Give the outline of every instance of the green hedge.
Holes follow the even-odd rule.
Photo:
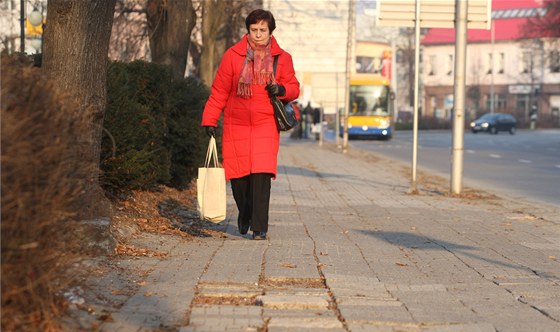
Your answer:
[[[102,175],[101,184],[108,192],[120,192],[136,189],[153,189],[160,185],[166,185],[178,188],[185,188],[196,175],[197,168],[203,160],[206,150],[206,138],[200,124],[201,114],[209,92],[203,84],[193,78],[179,80],[173,79],[170,67],[141,61],[129,63],[112,62],[108,67],[107,106],[104,122],[104,133],[102,141],[101,162]]]

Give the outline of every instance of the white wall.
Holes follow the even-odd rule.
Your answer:
[[[500,85],[531,84],[531,75],[523,73],[523,45],[517,41],[505,41],[503,42],[496,42],[493,47],[490,43],[467,44],[467,51],[466,85],[490,85],[492,81],[492,74],[488,73],[489,67],[488,53],[493,53],[493,84]],[[455,45],[423,45],[422,81],[425,86],[453,86],[453,73],[447,76],[447,58],[449,54],[454,55]],[[546,84],[560,84],[560,73],[551,73],[546,58],[543,69],[540,51],[537,47],[533,56],[534,65],[533,72],[533,78],[538,84],[542,80]],[[430,56],[436,56],[437,75],[428,75],[430,70]],[[499,73],[500,54],[504,55],[503,73]],[[552,49],[550,45],[545,45],[545,53]]]
[[[305,105],[308,101],[312,101],[314,105],[324,107],[325,113],[334,113],[337,107],[343,107],[344,95],[344,83],[346,63],[348,10],[349,0],[263,0],[263,7],[272,12],[276,20],[277,27],[273,34],[278,41],[281,47],[292,55],[297,77],[301,84],[301,91],[300,102]]]

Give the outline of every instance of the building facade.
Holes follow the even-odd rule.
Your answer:
[[[508,1],[494,0],[492,4],[492,28],[488,30],[469,30],[467,36],[466,101],[466,121],[471,120],[485,113],[500,112],[513,114],[522,125],[528,123],[532,113],[536,112],[540,123],[544,125],[560,126],[560,72],[559,39],[533,31],[531,39],[526,37],[526,24],[531,17],[546,14],[540,1],[528,0]],[[454,86],[455,29],[431,29],[422,41],[422,56],[423,116],[430,116],[444,121],[449,120],[452,114]]]
[[[292,55],[297,77],[301,84],[301,93],[299,102],[305,105],[309,102],[315,107],[321,107],[326,114],[334,114],[336,110],[344,106],[347,50],[349,1],[345,0],[319,1],[299,0],[263,0],[263,7],[273,13],[275,18],[277,27],[274,34],[281,47]]]

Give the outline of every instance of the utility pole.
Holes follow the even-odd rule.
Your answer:
[[[354,29],[355,21],[354,17],[355,5],[355,0],[349,0],[348,19],[348,26],[347,49],[346,67],[345,92],[344,122],[343,139],[343,143],[342,147],[343,153],[347,153],[348,143],[348,121],[350,102],[350,77],[352,69],[354,62],[352,57],[353,53],[352,46],[353,48]]]
[[[491,22],[491,60],[492,58],[491,67],[493,68],[490,68],[491,72],[491,76],[490,95],[490,113],[494,113],[495,104],[494,99],[494,74],[495,76],[494,69],[494,55],[495,33],[495,27],[493,19]]]
[[[451,192],[454,194],[460,194],[462,190],[463,158],[464,150],[464,119],[465,97],[466,58],[467,30],[467,12],[468,0],[456,0],[455,21],[456,38],[455,51],[454,103],[453,122],[452,147],[451,180]]]
[[[420,0],[415,1],[415,74],[414,87],[413,132],[413,149],[412,153],[411,180],[411,186],[409,192],[412,193],[417,193],[417,160],[418,138],[418,124],[419,90],[419,72],[420,60],[419,62],[420,54]]]

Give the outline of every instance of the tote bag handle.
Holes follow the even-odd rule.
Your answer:
[[[221,167],[218,159],[216,141],[214,137],[215,136],[211,136],[207,151],[206,157],[205,160],[205,167],[208,168],[210,167],[217,168]]]

